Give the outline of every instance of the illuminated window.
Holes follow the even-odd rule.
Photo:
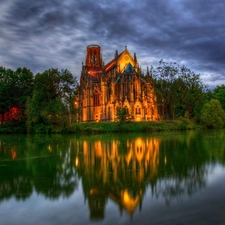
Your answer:
[[[138,105],[136,109],[136,114],[140,114],[140,107]]]

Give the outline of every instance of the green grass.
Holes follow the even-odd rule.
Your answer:
[[[181,130],[198,129],[203,128],[202,126],[192,121],[184,119],[179,119],[181,120],[164,121],[144,122],[129,122],[121,124],[116,122],[96,122],[80,123],[72,124],[62,132],[69,133],[102,133],[123,132],[149,132],[160,131],[177,130]]]
[[[177,120],[160,121],[142,122],[128,122],[124,123],[114,122],[94,122],[78,123],[70,124],[67,128],[63,128],[59,126],[47,126],[42,124],[35,126],[34,133],[65,133],[94,134],[108,133],[123,132],[149,132],[160,131],[179,130],[200,129],[204,128],[202,126],[190,120],[184,118]],[[0,133],[25,133],[25,127],[20,125],[21,126],[13,126],[10,124],[3,124],[0,128]]]

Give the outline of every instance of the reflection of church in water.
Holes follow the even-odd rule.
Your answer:
[[[144,140],[141,138],[137,138],[134,140],[127,140],[124,142],[117,141],[103,142],[99,140],[94,142],[84,141],[81,145],[77,146],[77,153],[75,162],[78,172],[81,175],[85,198],[88,200],[90,210],[90,214],[91,219],[99,219],[104,217],[104,211],[106,204],[108,198],[115,202],[119,206],[121,213],[125,210],[127,212],[131,215],[134,213],[138,206],[141,208],[143,195],[145,193],[146,185],[146,179],[149,181],[154,183],[158,172],[159,156],[159,143],[158,139],[150,139]]]
[[[83,65],[80,79],[79,98],[78,104],[81,111],[80,119],[84,122],[89,121],[116,121],[116,108],[121,107],[126,108],[129,115],[129,120],[134,121],[151,121],[159,119],[156,103],[156,98],[152,84],[152,80],[151,75],[148,70],[146,75],[142,74],[138,64],[136,54],[132,57],[127,48],[120,54],[116,51],[113,59],[105,65],[102,60],[100,46],[96,45],[88,45],[87,50],[86,63]]]

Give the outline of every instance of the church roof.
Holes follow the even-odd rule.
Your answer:
[[[130,62],[129,62],[125,69],[125,72],[129,73],[130,72],[134,72],[134,68],[131,64]]]
[[[116,61],[115,57],[114,59],[113,59],[108,63],[105,65],[106,71],[110,70],[114,65],[115,67]],[[123,54],[125,50],[119,54],[118,57],[118,58]]]

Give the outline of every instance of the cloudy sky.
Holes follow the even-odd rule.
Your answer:
[[[218,85],[225,84],[225,0],[0,0],[0,66],[12,69],[19,67],[27,67],[35,74],[50,68],[69,69],[73,75],[79,78],[82,64],[85,60],[87,44],[97,44],[101,46],[103,59],[105,63],[113,58],[116,50],[120,53],[127,47],[131,54],[136,53],[140,65],[143,70],[148,66],[157,66],[159,61],[162,57],[165,62],[176,62],[189,68],[196,73],[200,73],[204,83],[212,87]]]

